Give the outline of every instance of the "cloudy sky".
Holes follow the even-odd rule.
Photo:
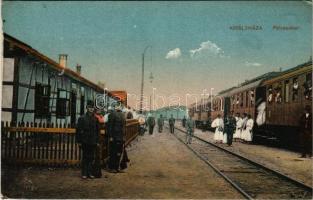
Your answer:
[[[4,31],[9,34],[23,41],[53,59],[58,60],[58,54],[65,53],[69,55],[69,67],[74,69],[77,62],[83,66],[83,75],[94,82],[103,81],[109,89],[123,89],[132,94],[140,94],[141,56],[146,46],[151,45],[147,50],[145,58],[145,95],[149,96],[155,87],[155,95],[164,95],[168,97],[172,94],[184,99],[186,94],[201,94],[204,89],[208,91],[212,88],[216,92],[238,84],[246,79],[271,71],[290,68],[307,61],[312,53],[312,4],[305,2],[250,2],[242,2],[3,2]],[[293,27],[291,31],[272,27]],[[151,71],[154,78],[151,84],[149,78]],[[131,99],[131,105],[136,103]]]

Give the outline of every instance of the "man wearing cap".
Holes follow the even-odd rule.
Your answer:
[[[170,133],[174,134],[172,133],[174,133],[175,119],[171,113],[171,117],[169,119]]]
[[[119,172],[120,160],[123,152],[124,138],[124,134],[126,122],[125,116],[120,105],[115,105],[115,109],[112,112],[108,117],[108,125],[109,145],[109,160],[108,164],[109,172],[113,172],[114,173]]]
[[[93,101],[88,101],[86,106],[87,112],[82,116],[78,119],[77,127],[76,132],[76,139],[77,143],[81,146],[82,152],[82,159],[81,168],[82,178],[85,179],[88,177],[90,178],[94,178],[94,176],[92,172],[92,165],[95,159],[95,151],[98,144],[99,146],[99,125],[97,120],[94,114],[94,105]]]
[[[233,115],[233,111],[230,112],[232,113],[228,113],[224,120],[224,126],[225,132],[227,136],[227,142],[228,146],[231,146],[232,145],[233,135],[235,131],[236,127],[236,120]]]
[[[308,105],[307,105],[304,110],[303,114],[301,116],[299,121],[300,135],[301,154],[301,157],[304,158],[308,155],[310,157],[312,157],[312,114],[311,107]]]
[[[163,130],[164,120],[162,114],[161,114],[157,121],[158,123],[158,130],[160,134]]]

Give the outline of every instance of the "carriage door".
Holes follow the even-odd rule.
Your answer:
[[[224,117],[226,117],[229,112],[230,114],[230,108],[231,104],[230,97],[225,97],[224,100]]]
[[[264,86],[262,87],[257,87],[256,89],[255,104],[254,103],[255,107],[255,116],[257,113],[257,109],[260,104],[265,101],[266,103],[266,87]]]
[[[72,91],[71,94],[71,109],[70,107],[71,111],[71,122],[72,128],[76,123],[76,112],[77,96],[76,91]]]

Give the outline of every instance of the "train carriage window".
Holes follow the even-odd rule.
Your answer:
[[[239,96],[237,93],[236,98],[236,108],[240,107],[239,106],[240,101]]]
[[[267,100],[269,104],[271,104],[273,100],[273,92],[271,84],[269,87],[268,85],[268,96]]]
[[[255,97],[254,94],[254,90],[251,90],[250,93],[250,106],[252,107],[254,104]]]
[[[240,107],[243,107],[243,99],[244,101],[243,93],[240,93]]]
[[[299,87],[298,78],[293,78],[292,93],[292,99],[293,101],[297,101],[298,99],[298,93]]]
[[[288,103],[289,101],[289,94],[290,96],[289,91],[289,86],[290,88],[289,84],[289,80],[286,80],[285,83],[284,92],[285,102]]]
[[[36,82],[35,89],[35,118],[44,118],[49,117],[51,113],[50,112],[49,106],[50,100],[50,92],[51,86],[46,84],[47,85]]]
[[[309,100],[312,99],[312,73],[308,73],[306,76],[306,80],[304,84],[303,83],[304,91],[304,95],[305,99]]]
[[[281,103],[282,101],[282,88],[281,83],[280,84],[279,82],[275,88],[275,102],[277,103]]]
[[[70,93],[63,89],[58,89],[56,109],[56,117],[59,118],[66,118],[64,117],[69,116],[70,104],[69,106],[70,100]]]
[[[249,91],[246,91],[245,94],[245,107],[247,108],[249,105]]]

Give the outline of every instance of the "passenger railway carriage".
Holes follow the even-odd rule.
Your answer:
[[[208,99],[202,99],[201,102],[197,102],[193,104],[189,107],[189,111],[191,114],[192,119],[194,120],[197,128],[202,128],[202,129],[206,128],[211,121],[211,103],[210,98],[206,98]]]
[[[64,123],[74,125],[80,115],[84,113],[86,102],[89,100],[95,100],[97,94],[105,94],[105,102],[110,103],[119,101],[119,99],[103,88],[81,76],[81,68],[78,64],[76,72],[70,69],[66,65],[67,59],[67,55],[62,54],[58,63],[37,51],[28,45],[7,34],[4,34],[4,56],[3,67],[2,108],[1,115],[2,121],[11,121],[16,123],[21,122]]]
[[[266,107],[265,124],[259,128],[263,133],[277,138],[284,143],[290,144],[297,143],[299,138],[297,134],[298,130],[297,129],[299,125],[299,119],[304,110],[305,106],[308,105],[312,107],[312,62],[308,62],[291,69],[284,71],[280,75],[265,81],[262,83],[262,87],[266,92]]]
[[[295,146],[299,143],[298,126],[299,118],[303,112],[306,105],[312,106],[312,61],[311,61],[282,72],[270,72],[245,82],[238,86],[222,91],[217,95],[210,99],[211,107],[210,117],[213,121],[219,114],[223,117],[232,110],[236,113],[240,113],[241,116],[244,113],[250,114],[254,119],[255,123],[254,130],[254,141],[266,138],[266,140],[273,139],[277,142]],[[201,109],[198,109],[197,113],[193,119],[196,120],[201,121]],[[196,105],[192,105],[189,110],[194,110]],[[198,108],[202,107],[201,103]]]

